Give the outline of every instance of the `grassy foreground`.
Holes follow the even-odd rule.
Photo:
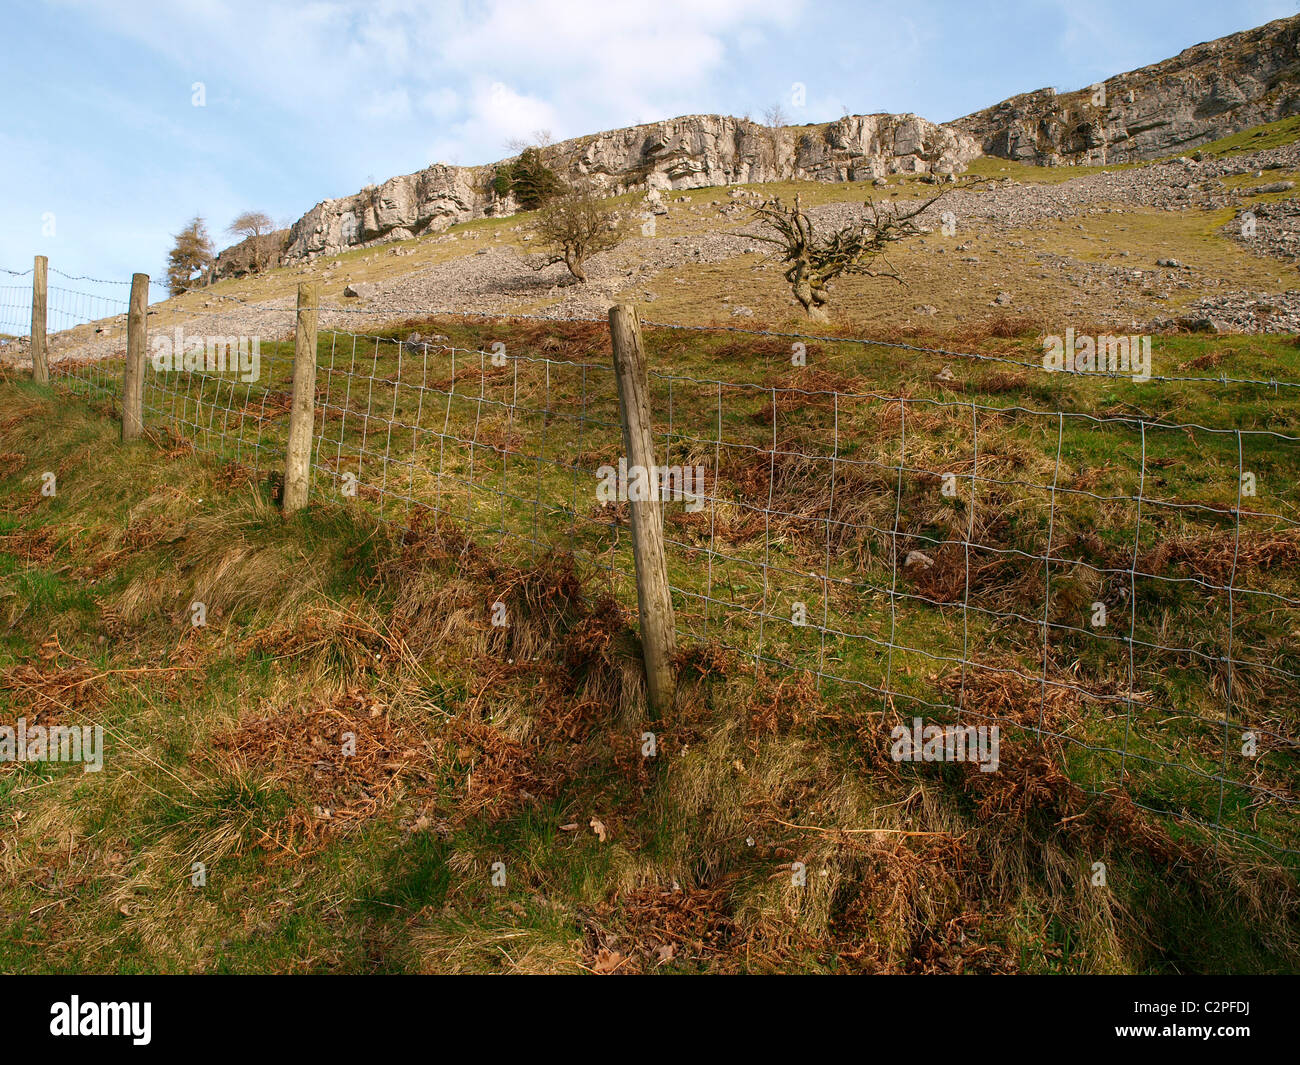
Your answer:
[[[1296,971],[1300,948],[1294,869],[1267,853],[1221,845],[1118,794],[1085,795],[1089,766],[1014,732],[1003,743],[1001,770],[892,762],[882,720],[911,710],[819,691],[807,673],[758,668],[713,640],[684,648],[678,706],[661,721],[647,717],[627,602],[556,554],[517,558],[454,521],[378,522],[369,510],[322,503],[286,524],[273,504],[274,480],[202,455],[156,423],[148,441],[122,448],[111,409],[12,380],[0,383],[0,722],[102,723],[107,739],[102,773],[54,763],[0,764],[0,968],[8,971],[1011,972]],[[1205,394],[1059,380],[1040,397],[1026,378],[988,367],[967,388],[1056,409],[1143,410],[1183,421],[1294,429],[1294,405],[1224,389]],[[1282,340],[1171,339],[1178,365],[1296,379],[1295,351]],[[683,372],[710,369],[731,380],[780,372],[788,351],[651,336],[657,356]],[[819,388],[928,388],[932,367],[904,375],[891,351],[813,350]],[[1187,443],[1161,457],[1180,476],[1168,495],[1230,505],[1237,458]],[[1065,468],[1100,493],[1130,486],[1133,454],[1080,437]],[[1038,482],[1057,436],[1013,422],[990,427],[995,455]],[[1006,518],[979,528],[986,542],[1034,545],[1042,509],[1012,490],[988,504]],[[1143,678],[1184,711],[1218,690],[1219,675],[1182,660],[1173,671]],[[929,494],[909,497],[905,532],[938,540],[966,523]],[[1294,457],[1275,451],[1253,457],[1261,479],[1278,493],[1262,509],[1292,513]],[[1009,721],[1041,713],[1038,686],[1009,681],[981,693]],[[988,602],[1016,609],[1042,600],[1031,572],[995,571]],[[1266,611],[1236,619],[1275,661],[1294,664],[1286,629]],[[899,632],[915,643],[952,638],[952,615],[937,608],[902,613]],[[1283,731],[1294,728],[1294,709],[1263,683],[1237,697]],[[1158,774],[1134,781],[1153,804],[1197,807],[1207,799]],[[817,514],[819,484],[797,467],[782,476],[789,513]],[[1285,545],[1256,566],[1261,588],[1294,588],[1294,557]],[[1200,605],[1189,596],[1150,621],[1175,646]],[[1215,574],[1220,528],[1169,564]],[[771,436],[760,392],[753,409],[729,408],[727,431]],[[1105,739],[1115,724],[1063,703],[1060,726]],[[1192,760],[1217,750],[1194,727],[1159,739]],[[890,460],[885,420],[858,425],[865,455]],[[796,420],[810,450],[828,421],[816,397]],[[1259,770],[1284,791],[1294,784],[1294,752],[1285,751]],[[921,691],[946,682],[900,657],[898,685]],[[869,542],[841,560],[874,583],[882,558]],[[736,513],[720,534],[739,556],[758,543]],[[1019,638],[989,629],[974,636],[1006,655],[1034,654]],[[1095,591],[1064,571],[1052,577],[1073,610]],[[960,426],[936,418],[927,434],[960,455]],[[777,544],[794,566],[808,549],[795,522]],[[1098,526],[1096,513],[1063,507],[1058,519],[1071,532]],[[1291,841],[1267,811],[1245,810],[1243,823]],[[552,354],[579,357],[594,341],[575,332]],[[1106,558],[1116,545],[1082,538],[1079,558]],[[496,325],[455,341],[478,348],[504,333]],[[753,472],[740,463],[717,472],[741,488]],[[1110,668],[1068,644],[1084,674]],[[364,452],[339,421],[339,455]],[[670,514],[671,534],[690,544],[690,521]],[[509,603],[509,627],[491,625],[492,603]],[[1153,525],[1151,546],[1189,530]],[[56,495],[40,495],[43,472],[57,475]],[[205,604],[206,625],[192,625],[192,603]],[[834,603],[859,621],[873,610]],[[949,603],[940,584],[916,590]]]

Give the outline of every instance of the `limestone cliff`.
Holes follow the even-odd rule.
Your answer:
[[[1042,165],[1074,163],[1100,165],[1150,159],[1190,150],[1196,146],[1258,124],[1300,113],[1300,15],[1185,49],[1175,57],[1073,92],[1058,94],[1049,88],[1023,94],[949,124],[977,138],[986,154]]]
[[[696,115],[617,130],[558,143],[544,150],[548,164],[569,182],[586,181],[611,194],[640,189],[678,189],[798,178],[831,181],[869,180],[896,172],[958,173],[981,152],[972,136],[910,115],[851,116],[826,124],[774,129],[730,116]],[[512,214],[518,208],[512,197],[498,195],[491,186],[499,168],[512,160],[477,168],[437,165],[363,189],[355,195],[320,203],[290,227],[283,258],[291,261],[385,240],[406,239],[478,217]]]

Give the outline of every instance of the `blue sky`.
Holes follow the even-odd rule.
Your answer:
[[[911,111],[941,122],[1044,85],[1069,90],[1172,55],[1188,46],[1296,13],[1296,4],[1263,0],[1156,0],[1035,0],[880,3],[792,0],[480,0],[470,3],[398,0],[172,0],[168,2],[51,0],[11,5],[5,13],[5,90],[0,133],[0,267],[27,269],[36,253],[68,273],[122,279],[139,270],[160,278],[172,236],[197,212],[222,247],[229,221],[243,209],[263,209],[279,223],[294,220],[318,202],[436,162],[483,164],[510,154],[505,141],[545,127],[561,138],[689,113],[753,114],[780,102],[792,122],[822,121],[848,112]],[[806,85],[806,106],[790,105],[795,82]],[[203,83],[203,106],[195,106],[195,82]]]

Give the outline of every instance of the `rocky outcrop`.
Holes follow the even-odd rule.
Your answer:
[[[893,173],[958,173],[981,152],[972,136],[909,114],[848,116],[828,124],[773,129],[748,120],[716,115],[689,116],[561,142],[544,150],[548,164],[568,182],[587,182],[611,195],[633,190],[676,189],[793,179],[836,181],[870,180]],[[495,191],[493,180],[510,159],[499,164],[480,167],[433,166],[410,175],[399,176],[350,196],[320,203],[290,227],[284,253],[285,260],[297,260],[382,241],[408,239],[475,218],[511,214],[519,208],[512,197]]]
[[[487,184],[491,179],[490,168],[464,168],[438,164],[418,172],[389,179],[381,185],[367,187],[355,195],[320,203],[290,227],[285,255],[290,260],[321,254],[332,254],[346,248],[386,240],[401,240],[488,214],[510,212],[514,205],[494,195]]]
[[[1155,158],[1181,152],[1246,128],[1300,112],[1300,15],[1186,49],[1175,57],[1074,92],[1059,94],[1049,87],[1015,97],[949,124],[977,138],[986,154],[1042,165],[1077,164],[1102,165]]]
[[[893,173],[937,172],[950,173],[962,170],[980,151],[970,137],[911,115],[852,115],[827,124],[775,129],[727,116],[699,115],[614,131],[558,146],[558,154],[571,178],[586,178],[614,193],[643,185],[650,188],[677,189],[794,179],[841,181],[872,179]]]
[[[239,243],[225,249],[216,256],[205,282],[210,283],[215,278],[241,277],[283,264],[290,231],[283,229],[259,236],[250,236]]]

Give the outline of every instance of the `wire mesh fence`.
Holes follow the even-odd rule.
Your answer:
[[[1233,839],[1296,855],[1297,682],[1300,678],[1300,437],[1294,415],[1271,417],[1272,427],[1226,427],[1148,415],[1114,402],[1092,412],[911,386],[859,391],[806,374],[789,385],[691,375],[666,362],[649,374],[658,469],[649,476],[663,503],[678,643],[737,655],[758,671],[799,671],[814,681],[818,697],[884,732],[913,723],[999,725],[1005,748],[1026,741],[1047,747],[1076,784]],[[636,602],[618,397],[609,360],[555,358],[518,343],[471,346],[379,328],[366,332],[326,327],[319,333],[312,456],[313,500],[364,509],[394,523],[449,522],[502,553],[566,552],[629,610]],[[171,359],[145,359],[145,414],[201,450],[264,472],[283,470],[292,384],[293,309],[265,307],[266,337],[176,336]],[[121,395],[125,304],[52,287],[50,317],[64,329],[108,330],[101,358],[53,358],[52,380],[75,392],[112,399]],[[1218,389],[1237,406],[1265,396],[1283,411],[1295,382],[1170,374],[1162,380]],[[727,329],[736,344],[757,346],[778,337],[806,346],[826,337]],[[873,340],[895,349],[984,361],[984,354]],[[20,296],[0,287],[5,323],[23,308]],[[993,356],[1033,374],[1042,368]]]
[[[63,344],[73,346],[95,340],[97,349],[110,354],[91,356],[64,356],[58,370],[68,388],[106,397],[120,393],[126,340],[127,288],[121,289],[121,295],[105,295],[52,285],[47,292],[46,326],[49,333],[59,335]],[[0,356],[12,353],[13,358],[31,365],[30,332],[32,322],[32,285],[28,284],[0,285]],[[17,280],[22,274],[5,270],[5,276]]]
[[[15,283],[0,284],[0,339],[7,344],[26,334],[30,328],[32,292],[30,284],[17,283],[15,279],[5,278],[6,282],[14,279]]]

